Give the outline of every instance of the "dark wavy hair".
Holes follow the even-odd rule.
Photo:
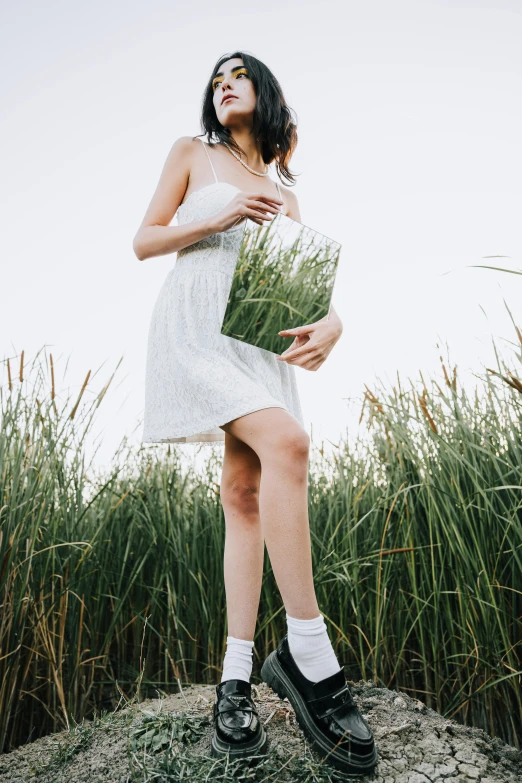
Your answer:
[[[269,164],[275,160],[278,175],[294,185],[297,177],[288,169],[288,164],[297,144],[298,138],[295,112],[286,103],[280,84],[269,68],[254,56],[242,51],[237,51],[233,53],[221,56],[214,67],[203,96],[200,122],[203,132],[200,136],[207,136],[208,142],[212,144],[215,140],[226,143],[240,154],[245,153],[233,139],[229,130],[218,121],[213,102],[212,81],[223,63],[233,58],[242,58],[254,87],[257,99],[253,115],[253,133],[261,142],[261,152],[264,163]]]

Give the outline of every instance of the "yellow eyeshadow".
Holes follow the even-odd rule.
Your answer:
[[[214,92],[215,91],[220,83],[223,81],[223,77],[217,77],[213,80],[212,84],[212,88]],[[246,68],[242,68],[235,72],[234,77],[235,79],[240,74],[245,74],[248,78],[248,73]]]

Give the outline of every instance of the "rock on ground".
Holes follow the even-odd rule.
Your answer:
[[[522,783],[522,752],[479,729],[465,727],[452,720],[444,718],[421,702],[400,691],[392,691],[361,680],[356,683],[349,681],[356,703],[373,730],[380,758],[373,774],[360,779],[365,783],[489,783]],[[210,721],[201,738],[191,746],[190,752],[199,756],[210,755],[210,741],[212,730],[212,707],[216,686],[186,686],[182,693],[131,705],[115,714],[118,718],[93,731],[84,747],[46,769],[44,764],[66,743],[68,732],[54,734],[0,756],[0,783],[27,783],[32,780],[42,783],[131,783],[128,747],[128,727],[143,719],[143,710],[165,713],[186,713],[193,716],[208,717]],[[285,776],[283,764],[293,755],[316,757],[296,721],[293,709],[287,700],[281,700],[263,683],[253,687],[253,694],[270,739],[270,754],[280,760],[282,769],[277,780],[297,780]]]

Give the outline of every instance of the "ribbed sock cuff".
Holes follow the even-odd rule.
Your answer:
[[[249,682],[252,670],[254,641],[241,639],[231,636],[227,636],[227,646],[223,666],[221,681],[229,679],[241,679]]]
[[[249,649],[253,649],[255,643],[251,640],[245,640],[233,637],[234,636],[227,636],[227,645],[231,643],[231,642],[240,644],[242,646],[248,647]]]
[[[291,632],[300,635],[315,635],[323,633],[326,627],[323,614],[319,614],[318,618],[306,619],[300,619],[291,617],[286,613],[287,626]]]

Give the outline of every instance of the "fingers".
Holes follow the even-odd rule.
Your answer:
[[[259,209],[262,208],[263,210],[272,212],[276,214],[279,213],[280,210],[267,201],[266,203],[261,200],[247,199],[246,205]]]
[[[286,351],[276,358],[282,360],[292,362],[304,358],[306,360],[316,356],[318,357],[323,355],[322,349],[315,347],[311,347],[308,342],[304,345],[299,347],[287,349],[288,353]]]
[[[265,225],[273,220],[274,216],[282,212],[282,207],[284,203],[281,199],[270,197],[258,192],[250,193],[241,192],[236,195],[234,200],[240,207],[242,212],[241,219],[249,218],[258,225]]]
[[[313,365],[317,364],[318,367],[323,363],[326,357],[314,351],[311,351],[295,359],[295,354],[286,355],[276,356],[277,360],[286,362],[290,364],[300,366],[309,369]]]
[[[242,217],[249,217],[256,223],[261,225],[272,220],[274,216],[282,212],[282,207],[284,203],[281,199],[270,197],[258,192],[250,193],[241,192],[236,195],[234,201],[240,204],[245,213]]]
[[[283,205],[284,203],[282,200],[277,198],[268,196],[262,193],[257,192],[253,193],[248,193],[247,196],[252,199],[259,200],[267,202],[271,202],[277,204]]]
[[[246,196],[245,203],[259,209],[260,208],[276,213],[281,213],[284,202],[278,199],[265,196],[261,194],[248,194],[241,194]]]
[[[302,326],[280,331],[279,334],[283,336],[288,336],[306,334],[313,330],[314,324],[310,324]]]
[[[247,215],[253,219],[257,218],[261,218],[261,221],[256,220],[255,222],[259,222],[263,225],[262,221],[266,221],[270,222],[273,218],[265,212],[251,208],[247,208]]]

